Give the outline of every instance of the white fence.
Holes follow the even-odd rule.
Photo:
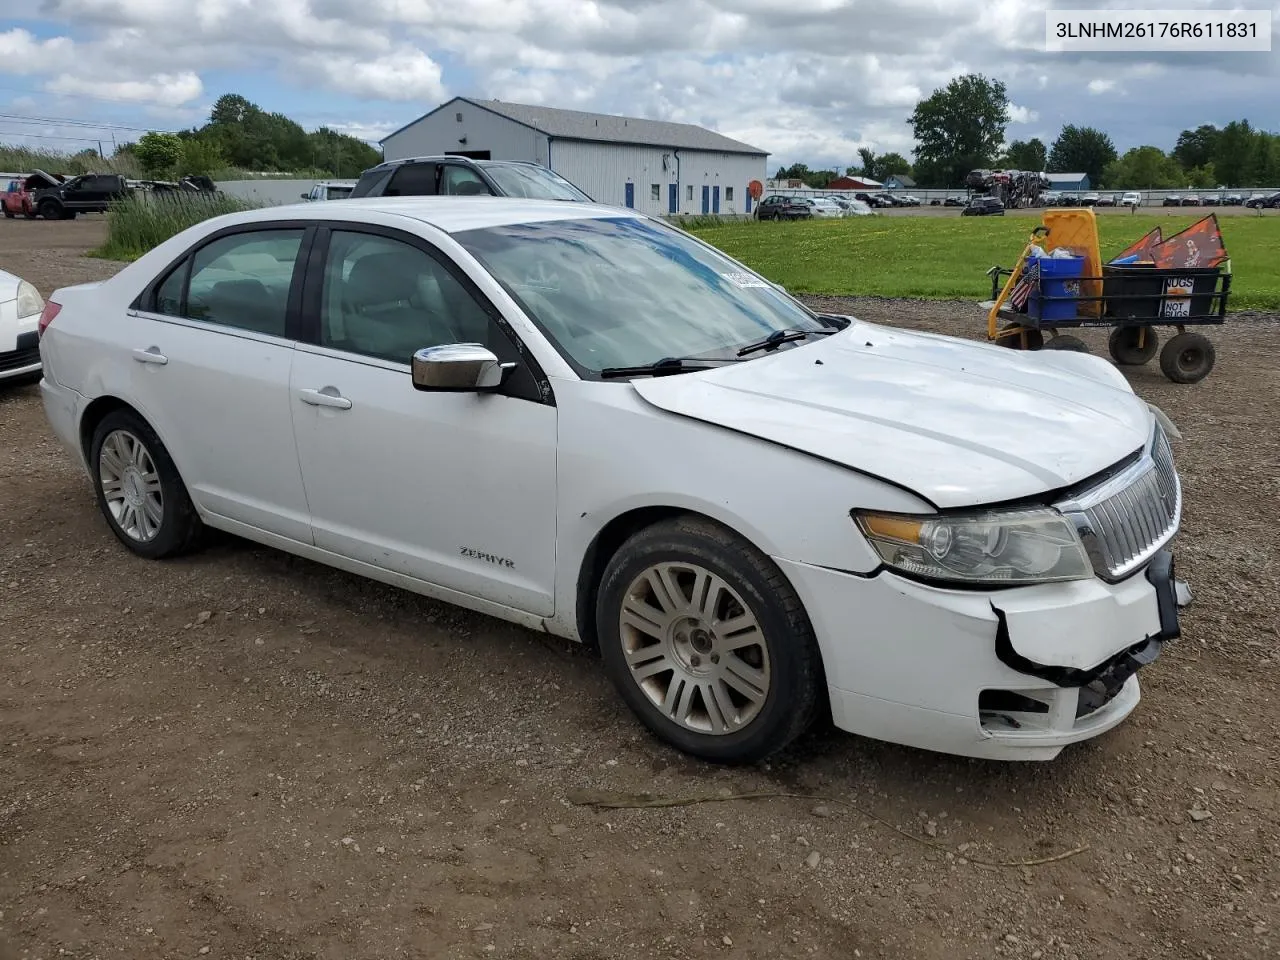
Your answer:
[[[965,197],[969,194],[964,187],[952,189],[852,190],[830,190],[807,188],[782,188],[775,190],[766,190],[764,195],[775,195],[800,197],[831,196],[852,197],[857,193],[901,195],[917,197],[926,206],[935,200],[942,202],[948,197]],[[1271,195],[1278,191],[1280,187],[1252,187],[1252,188],[1200,190],[1196,189],[1144,190],[1134,191],[1141,195],[1144,206],[1161,206],[1166,196],[1183,197],[1193,195],[1203,200],[1208,197],[1216,197],[1220,202],[1226,197],[1234,195],[1246,199],[1255,195]],[[1079,198],[1091,193],[1119,198],[1126,190],[1105,189],[1084,191],[1059,191],[1063,196]]]

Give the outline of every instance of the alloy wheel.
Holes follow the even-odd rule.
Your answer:
[[[150,454],[139,438],[127,430],[119,429],[108,434],[100,448],[98,468],[103,496],[108,510],[117,525],[129,538],[142,543],[151,542],[160,531],[164,516],[164,501],[160,477]]]
[[[769,649],[758,619],[735,590],[716,574],[692,562],[666,562],[651,566],[634,579],[627,590],[619,616],[620,638],[631,678],[662,715],[684,728],[702,734],[723,735],[742,729],[757,716],[767,700],[771,677]]]

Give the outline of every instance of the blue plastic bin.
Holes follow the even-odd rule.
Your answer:
[[[1085,259],[1081,257],[1060,258],[1044,257],[1038,259],[1040,278],[1039,289],[1032,291],[1027,311],[1031,317],[1041,320],[1069,319],[1077,317],[1077,304],[1075,299],[1081,290],[1079,280],[1083,271]],[[1063,297],[1068,299],[1059,300],[1041,299]]]

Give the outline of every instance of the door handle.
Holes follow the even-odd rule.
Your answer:
[[[132,354],[134,360],[143,363],[159,364],[162,365],[167,364],[167,357],[160,352],[159,348],[154,345],[145,349],[133,349]]]
[[[300,399],[305,403],[315,406],[331,407],[338,409],[350,409],[352,405],[351,401],[340,394],[335,387],[326,387],[321,389],[302,389],[298,391]]]

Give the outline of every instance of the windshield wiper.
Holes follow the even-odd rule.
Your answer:
[[[735,358],[717,359],[666,357],[651,364],[621,367],[608,367],[601,370],[599,374],[602,379],[608,379],[647,375],[660,376],[705,370],[716,369],[719,364],[737,362]]]
[[[758,351],[775,349],[780,345],[784,343],[806,339],[811,336],[823,336],[835,333],[837,329],[808,330],[788,329],[784,328],[774,331],[764,338],[746,345],[737,351],[737,356],[742,357]]]

